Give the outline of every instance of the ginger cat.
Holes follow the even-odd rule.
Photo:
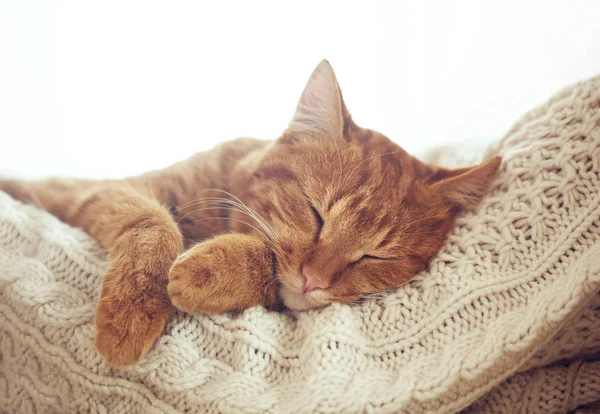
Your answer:
[[[98,181],[69,179],[30,181],[0,180],[0,188],[18,199],[38,205],[69,224],[83,228],[107,249],[109,261],[95,318],[97,350],[114,366],[135,363],[151,348],[174,309],[217,313],[260,305],[273,309],[283,307],[298,310],[320,307],[333,302],[353,302],[369,294],[399,286],[424,269],[443,244],[458,212],[475,206],[484,195],[502,160],[498,157],[474,167],[451,170],[426,165],[411,156],[383,135],[355,125],[345,105],[334,72],[327,61],[322,61],[314,71],[303,92],[290,125],[275,142],[240,138],[167,168],[127,179]]]

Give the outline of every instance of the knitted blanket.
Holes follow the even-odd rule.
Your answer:
[[[487,149],[485,156],[500,154],[505,159],[491,193],[476,211],[460,217],[441,252],[423,275],[394,291],[375,296],[353,306],[335,304],[319,311],[276,313],[257,307],[238,314],[207,315],[176,313],[148,355],[138,365],[112,370],[95,351],[93,317],[105,263],[102,251],[90,237],[32,206],[25,206],[0,192],[0,411],[15,413],[177,413],[408,412],[562,412],[600,399],[600,363],[590,359],[600,351],[600,101],[600,76],[567,88],[517,122],[507,135]]]

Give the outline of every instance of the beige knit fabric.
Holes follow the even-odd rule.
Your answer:
[[[577,360],[572,362],[539,368],[514,375],[493,390],[483,398],[464,411],[464,414],[482,413],[499,413],[503,414],[522,413],[533,413],[537,414],[573,412],[577,407],[583,411],[587,406],[591,413],[600,413],[600,361],[585,361]]]
[[[599,399],[598,363],[585,359],[600,349],[600,225],[600,77],[563,90],[545,105],[525,115],[503,139],[489,148],[486,155],[500,154],[506,157],[492,191],[477,211],[463,216],[427,272],[397,290],[351,306],[337,304],[316,312],[277,314],[256,307],[242,313],[211,316],[176,314],[162,337],[139,365],[111,370],[93,349],[93,314],[105,263],[95,241],[44,213],[0,194],[0,411],[17,413],[90,412],[96,413],[261,412],[441,412],[557,412]],[[552,366],[547,365],[565,357],[572,360]]]

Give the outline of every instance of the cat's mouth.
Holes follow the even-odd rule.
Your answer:
[[[322,289],[314,289],[310,291],[306,291],[301,273],[303,272],[299,269],[298,273],[291,269],[296,269],[288,263],[282,263],[274,254],[273,259],[273,274],[276,274],[279,281],[277,291],[278,302],[283,304],[287,308],[291,310],[305,310],[314,309],[326,306],[331,303],[330,295]]]
[[[299,291],[289,288],[283,283],[279,286],[278,296],[286,307],[292,310],[305,310],[323,307],[329,304],[324,291],[319,290],[306,294],[301,291]]]

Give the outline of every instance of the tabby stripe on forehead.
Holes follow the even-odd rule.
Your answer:
[[[266,203],[268,202],[265,202],[261,203],[261,211],[270,218],[273,219],[277,219],[277,220],[282,222],[283,218],[276,207],[275,209],[274,206],[272,202]]]
[[[377,249],[381,249],[387,247],[390,243],[392,241],[392,237],[391,237],[394,231],[391,229],[387,229],[385,236],[380,240],[377,246]],[[380,231],[382,232],[385,230],[383,229]]]
[[[361,208],[358,215],[358,219],[359,223],[363,226],[367,226],[372,225],[374,226],[372,214],[370,212],[368,208],[364,207],[362,208]]]
[[[368,184],[370,176],[365,168],[361,168],[360,172],[359,173],[359,177],[358,186],[361,187],[362,187]]]
[[[358,195],[356,196],[351,197],[348,203],[347,208],[349,211],[356,211],[364,205],[364,198]]]

